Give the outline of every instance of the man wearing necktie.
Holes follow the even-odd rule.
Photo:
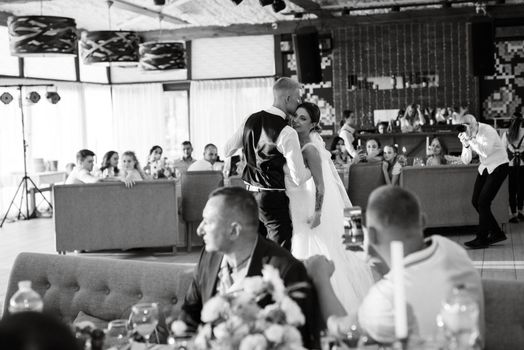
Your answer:
[[[305,325],[300,330],[305,348],[318,348],[319,334],[315,307],[316,303],[315,291],[310,284],[304,265],[292,256],[290,252],[258,234],[258,208],[255,199],[251,193],[240,187],[223,187],[211,193],[203,212],[203,219],[197,230],[198,235],[202,237],[205,247],[201,254],[198,265],[183,304],[181,318],[188,326],[190,331],[194,331],[201,322],[200,315],[204,304],[215,295],[233,293],[242,289],[242,283],[246,277],[261,276],[263,265],[271,265],[278,270],[286,287],[299,283],[304,283],[309,286],[300,290],[306,297],[295,300],[300,307],[306,319]],[[258,302],[263,308],[268,302],[267,298]]]

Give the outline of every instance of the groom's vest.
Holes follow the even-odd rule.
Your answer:
[[[286,162],[285,158],[277,149],[276,142],[283,128],[287,126],[287,122],[282,117],[263,111],[253,114],[246,120],[243,135],[243,149],[247,164],[244,170],[242,178],[245,182],[258,187],[272,189],[284,189],[285,187],[283,166]]]

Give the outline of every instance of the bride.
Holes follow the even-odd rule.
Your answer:
[[[293,255],[299,259],[305,259],[318,254],[324,255],[333,261],[336,268],[331,280],[335,293],[349,313],[354,312],[373,283],[372,273],[368,265],[351,251],[346,250],[342,242],[342,236],[344,232],[344,208],[351,207],[346,191],[331,160],[331,155],[325,148],[324,142],[318,133],[318,125],[320,117],[320,109],[314,104],[305,102],[298,106],[292,125],[298,134],[305,164],[311,170],[312,178],[302,185],[297,187],[286,175],[286,192],[290,201],[290,210],[293,227],[292,250]]]

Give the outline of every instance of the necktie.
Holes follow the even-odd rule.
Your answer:
[[[220,270],[218,275],[219,279],[218,293],[221,294],[227,294],[229,290],[229,288],[233,285],[232,270],[232,269],[229,264],[226,263]]]

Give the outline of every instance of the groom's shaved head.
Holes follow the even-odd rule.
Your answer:
[[[290,95],[297,90],[300,89],[300,85],[298,81],[292,79],[287,77],[282,77],[277,80],[273,86],[273,90],[274,96],[275,98],[280,97],[285,97]]]

